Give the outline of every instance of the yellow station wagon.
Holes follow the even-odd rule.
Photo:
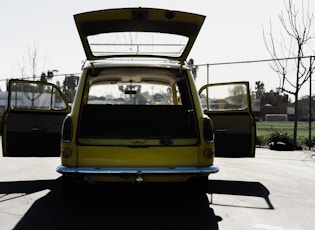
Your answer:
[[[63,174],[66,183],[78,177],[89,182],[149,182],[186,181],[192,179],[207,179],[208,175],[219,170],[213,163],[214,155],[214,144],[213,127],[211,119],[203,113],[191,71],[184,63],[204,20],[204,16],[166,10],[137,8],[135,9],[115,9],[83,13],[74,16],[78,31],[88,60],[83,69],[72,110],[65,120],[62,131],[61,158],[62,163],[56,170]]]
[[[215,138],[217,134],[223,152],[236,152],[240,151],[247,156],[254,156],[255,123],[251,114],[248,82],[236,82],[231,85],[225,84],[219,85],[220,91],[232,92],[220,87],[233,87],[243,90],[236,96],[237,102],[229,95],[220,101],[212,92],[217,85],[204,86],[199,93],[196,88],[194,77],[186,62],[189,53],[205,19],[202,15],[151,8],[126,8],[96,11],[78,14],[74,17],[87,59],[84,65],[71,111],[65,118],[62,125],[58,122],[61,132],[61,144],[56,151],[61,156],[61,163],[56,170],[62,174],[64,189],[71,188],[75,181],[95,182],[176,182],[197,181],[202,183],[207,181],[209,174],[218,172],[219,168],[214,164],[215,148]],[[24,97],[21,88],[13,87],[15,83],[11,81],[10,86],[11,91],[8,110],[5,116],[4,143],[4,156],[14,156],[12,136],[27,132],[31,135],[33,131],[48,133],[50,128],[31,130],[31,126],[17,132],[12,119],[20,119],[20,123],[27,122],[22,115],[17,118],[16,113],[21,112],[14,107],[15,89]],[[69,109],[65,101],[62,108],[47,111],[31,110],[44,116],[48,114],[65,116]],[[56,93],[51,93],[51,101],[55,101]],[[64,101],[64,97],[59,96],[59,101]],[[215,119],[214,125],[211,118],[212,114]],[[45,141],[49,142],[48,134]],[[23,155],[23,149],[18,151]]]

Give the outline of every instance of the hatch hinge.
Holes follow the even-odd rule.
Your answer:
[[[182,73],[184,62],[182,60],[180,63],[179,74],[182,75]]]
[[[95,77],[96,75],[97,77],[96,71],[94,66],[94,62],[90,61],[91,68],[92,72],[91,70],[91,75]]]

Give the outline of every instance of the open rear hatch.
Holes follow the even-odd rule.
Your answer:
[[[113,9],[96,11],[78,14],[74,16],[76,24],[86,56],[88,60],[96,60],[117,57],[157,57],[170,59],[183,63],[186,59],[197,37],[206,16],[182,12],[148,8],[126,8],[124,9]]]

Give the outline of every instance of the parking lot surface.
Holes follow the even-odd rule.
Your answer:
[[[13,229],[147,229],[254,229],[282,230],[293,229],[314,229],[315,219],[315,153],[311,151],[288,151],[280,152],[262,148],[257,148],[255,158],[216,158],[215,163],[221,168],[220,172],[209,177],[207,193],[203,194],[190,193],[183,187],[164,185],[105,186],[89,187],[77,194],[63,195],[61,190],[60,175],[54,170],[59,163],[59,158],[55,157],[38,158],[34,157],[26,158],[6,158],[0,157],[0,221],[2,230]]]

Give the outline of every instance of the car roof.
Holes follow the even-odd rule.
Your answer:
[[[150,60],[143,61],[143,59],[138,60],[136,59],[117,59],[114,58],[110,59],[93,61],[93,62],[88,61],[84,63],[83,68],[83,69],[88,68],[100,68],[121,67],[133,67],[154,68],[162,68],[181,69],[189,69],[189,66],[185,65],[181,65],[180,63],[172,61],[167,61],[162,59]]]
[[[187,58],[205,19],[205,16],[184,12],[150,8],[122,8],[118,9],[111,9],[88,12],[74,15],[75,22],[78,30],[85,53],[88,60],[97,60],[118,57],[154,57],[165,58],[183,63]]]

